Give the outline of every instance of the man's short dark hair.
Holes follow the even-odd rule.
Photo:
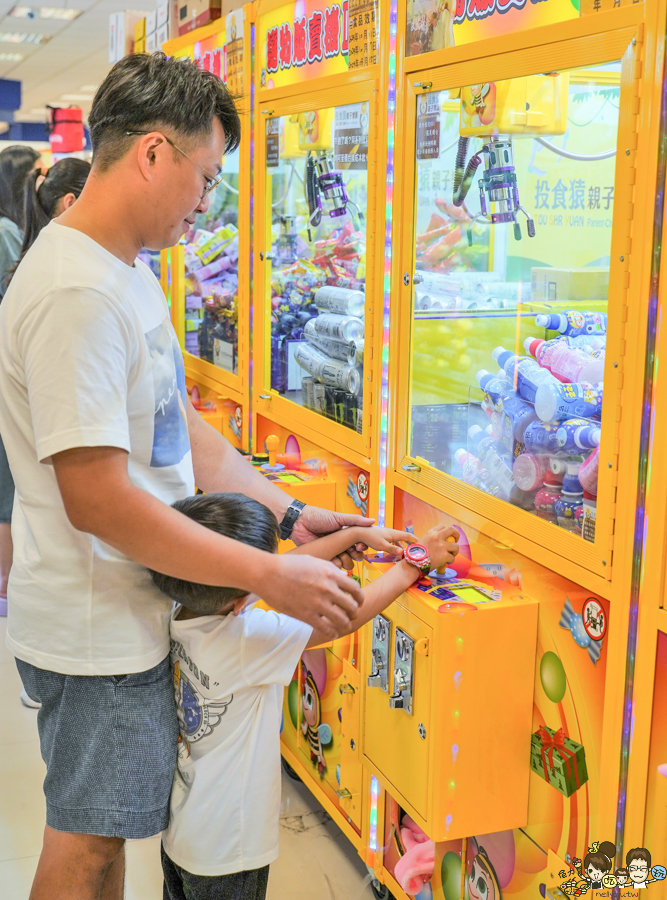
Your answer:
[[[212,493],[194,496],[174,503],[173,507],[198,523],[222,535],[271,553],[277,553],[279,534],[278,522],[274,514],[264,505],[253,499],[239,493]],[[205,585],[180,579],[150,570],[154,583],[163,593],[192,611],[204,615],[215,615],[248,593],[243,589]]]
[[[241,132],[240,119],[233,99],[222,80],[214,74],[203,70],[188,58],[169,58],[161,52],[151,54],[136,54],[127,56],[114,65],[96,93],[89,118],[94,165],[104,170],[126,154],[134,138],[127,135],[128,131],[168,130],[187,139],[210,134],[214,118],[218,118],[225,134],[227,153],[239,147]]]
[[[631,848],[626,855],[626,866],[629,867],[631,862],[638,860],[644,861],[649,869],[651,868],[651,853],[645,848]]]

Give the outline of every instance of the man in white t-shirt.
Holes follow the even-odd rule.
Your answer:
[[[182,357],[157,280],[136,257],[141,248],[161,249],[175,244],[207,206],[225,153],[238,145],[241,125],[232,100],[219,78],[189,62],[160,54],[128,56],[113,68],[96,94],[89,120],[94,156],[92,171],[77,203],[44,229],[19,267],[0,308],[0,426],[17,489],[13,515],[14,563],[10,579],[8,638],[28,694],[42,704],[38,719],[42,754],[46,762],[47,828],[30,900],[120,900],[123,894],[124,840],[155,834],[165,828],[176,750],[177,728],[168,655],[170,603],[154,586],[144,566],[183,579],[260,593],[276,610],[296,616],[332,637],[351,625],[361,598],[359,587],[332,563],[306,556],[275,556],[211,532],[170,508],[172,502],[193,494],[195,484],[207,492],[235,489],[268,505],[297,544],[366,519],[305,507],[305,511],[258,473],[193,410],[186,392]]]

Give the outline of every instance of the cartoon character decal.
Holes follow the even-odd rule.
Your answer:
[[[661,865],[651,866],[651,853],[645,848],[633,848],[626,853],[626,867],[617,869],[612,875],[612,860],[617,852],[615,846],[611,841],[593,842],[582,864],[581,858],[573,858],[569,872],[563,870],[558,874],[567,880],[560,885],[561,891],[567,895],[585,895],[590,890],[619,888],[636,890],[656,881],[663,881],[667,876],[667,869]]]
[[[492,82],[480,84],[475,84],[462,89],[461,95],[463,124],[467,127],[489,126],[494,121],[496,113],[496,85]]]
[[[301,707],[302,715],[301,730],[309,742],[311,762],[316,766],[319,773],[323,775],[326,770],[326,764],[323,753],[322,743],[319,731],[321,723],[321,702],[319,693],[313,676],[302,661],[302,686]]]
[[[486,851],[483,846],[478,846],[477,854],[472,861],[466,883],[468,900],[501,900],[501,893],[497,875]]]

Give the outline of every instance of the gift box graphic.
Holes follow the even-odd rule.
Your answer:
[[[531,737],[531,769],[568,798],[588,780],[584,746],[566,736],[562,728],[557,731],[542,725]]]

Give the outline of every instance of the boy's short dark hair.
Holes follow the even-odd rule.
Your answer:
[[[274,514],[261,503],[240,493],[213,493],[194,496],[174,503],[173,507],[198,523],[222,535],[271,553],[277,553],[279,534],[278,522]],[[222,612],[224,608],[247,594],[247,591],[237,588],[205,585],[180,579],[150,570],[155,585],[169,597],[194,612],[204,615],[212,615]]]
[[[95,165],[103,171],[126,154],[135,138],[127,135],[127,131],[149,131],[167,129],[186,139],[210,134],[214,118],[218,118],[225,134],[227,153],[240,146],[241,124],[233,99],[222,80],[214,74],[204,70],[188,58],[168,58],[162,51],[157,53],[128,55],[114,65],[96,92],[89,118],[89,125]]]

